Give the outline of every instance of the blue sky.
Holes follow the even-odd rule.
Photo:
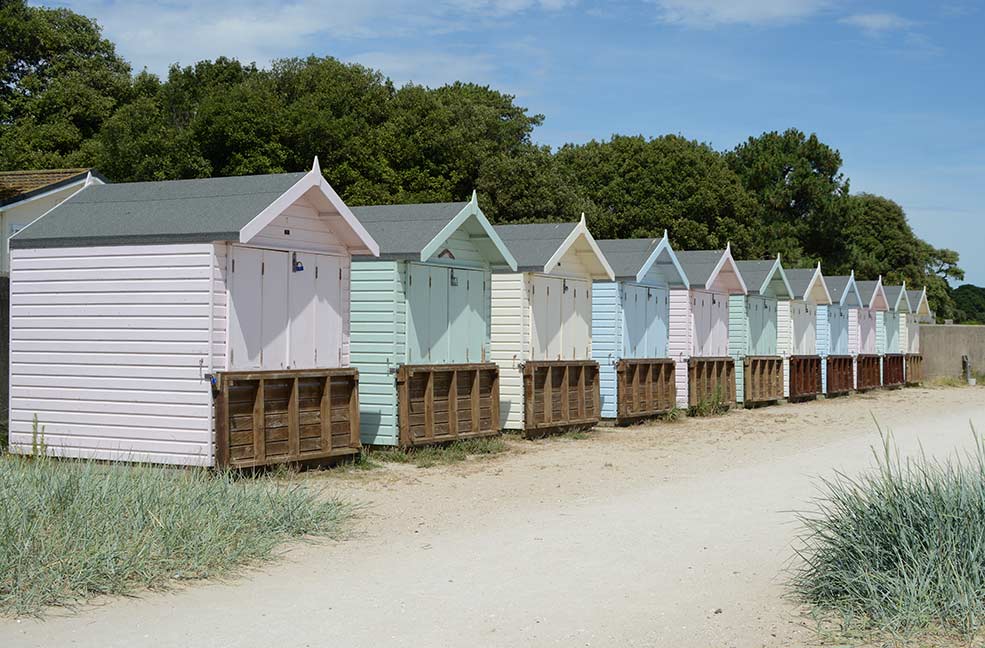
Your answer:
[[[185,0],[72,0],[61,4],[96,18],[134,66],[164,73],[169,64],[227,55],[265,65],[271,58],[310,54],[329,55],[380,69],[399,84],[411,80],[431,86],[459,79],[486,83],[517,95],[519,103],[547,117],[534,136],[538,142],[552,145],[606,138],[613,133],[655,135],[677,133],[725,149],[764,131],[795,127],[813,133],[841,151],[853,191],[879,193],[903,204],[917,233],[935,245],[959,250],[969,283],[985,284],[985,77],[981,65],[985,57],[985,4],[973,2],[853,2],[834,0],[444,0],[417,3],[406,0],[247,0],[208,2]]]

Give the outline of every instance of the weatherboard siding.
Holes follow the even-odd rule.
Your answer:
[[[671,358],[675,360],[675,382],[677,397],[677,406],[686,407],[688,403],[688,368],[687,364],[692,354],[693,334],[692,330],[691,291],[687,289],[670,289],[669,294],[670,309],[669,322],[668,353]]]
[[[736,403],[742,403],[744,399],[744,365],[743,360],[749,351],[749,322],[747,314],[747,297],[742,295],[730,295],[728,299],[729,309],[729,340],[728,345],[729,355],[735,359]]]
[[[599,363],[600,371],[599,377],[602,407],[601,412],[603,418],[615,418],[617,414],[617,380],[615,364],[623,355],[623,311],[620,296],[621,284],[616,282],[596,282],[592,288],[592,359]]]
[[[522,429],[524,424],[523,399],[523,383],[520,366],[528,357],[530,346],[527,278],[529,273],[492,274],[491,347],[491,360],[498,364],[500,371],[500,421],[504,429]]]
[[[216,362],[218,345],[225,344],[222,335],[210,337],[210,321],[225,322],[224,298],[210,299],[214,283],[213,244],[24,249],[12,250],[10,333],[10,444],[14,452],[31,452],[32,422],[35,415],[51,455],[189,465],[209,465],[212,456],[211,419],[211,385],[207,376],[210,357]]]
[[[830,334],[829,311],[830,306],[826,305],[818,305],[816,308],[816,346],[817,354],[822,356],[821,368],[822,370],[822,387],[824,392],[827,392],[826,382],[827,374],[825,357],[830,354]]]
[[[352,265],[351,324],[351,364],[359,370],[360,432],[362,443],[370,445],[395,445],[398,441],[396,391],[393,370],[405,361],[403,290],[398,290],[401,286],[400,262],[388,261],[354,261]]]
[[[794,350],[793,328],[792,313],[796,310],[803,308],[804,304],[793,305],[790,300],[782,300],[777,302],[777,353],[783,357],[783,367],[784,397],[789,397],[789,359]]]

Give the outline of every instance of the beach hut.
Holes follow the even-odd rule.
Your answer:
[[[933,315],[930,309],[927,295],[926,286],[920,290],[907,290],[907,297],[912,311],[906,317],[901,328],[901,346],[906,354],[905,365],[906,383],[912,385],[919,384],[922,380],[922,357],[920,347],[920,325],[924,322],[933,323]]]
[[[492,358],[500,367],[500,422],[506,430],[522,430],[526,435],[537,435],[553,431],[591,426],[598,422],[600,415],[599,366],[592,358],[591,320],[592,316],[592,281],[597,280],[615,281],[614,272],[587,227],[583,216],[579,222],[562,223],[503,225],[494,228],[516,259],[516,272],[492,274]]]
[[[352,211],[380,245],[379,259],[354,259],[352,275],[352,362],[360,371],[361,437],[363,444],[406,447],[498,433],[498,367],[490,361],[491,269],[516,269],[515,260],[480,209],[474,192],[469,202],[354,207]]]
[[[856,316],[853,328],[856,332],[857,345],[854,349],[855,359],[855,389],[866,390],[881,386],[881,359],[878,341],[879,330],[877,313],[888,311],[888,303],[880,276],[877,280],[855,281],[861,300],[861,306],[850,311]]]
[[[670,318],[669,291],[671,287],[681,288],[687,285],[687,279],[665,233],[661,239],[638,239],[598,240],[599,247],[614,269],[615,281],[597,281],[592,286],[592,354],[600,369],[601,416],[625,422],[666,412],[676,407],[675,378],[675,363],[668,355],[668,345]]]
[[[779,351],[784,357],[784,393],[788,398],[797,399],[810,398],[823,393],[823,376],[821,351],[824,347],[819,345],[818,308],[830,306],[832,299],[819,264],[815,269],[785,269],[785,274],[792,291],[792,299],[778,302],[778,317]],[[784,321],[789,322],[788,326],[781,325]],[[826,338],[822,338],[822,343],[826,343]]]
[[[738,270],[746,285],[747,293],[729,295],[729,354],[736,360],[736,399],[738,404],[751,404],[777,401],[784,397],[783,380],[783,358],[778,352],[778,325],[786,329],[790,326],[789,317],[778,318],[779,302],[791,300],[793,294],[778,255],[774,260],[743,260],[737,262]],[[784,330],[784,338],[789,334]]]
[[[688,283],[686,288],[670,288],[670,335],[668,343],[670,357],[676,361],[676,380],[677,402],[680,407],[697,407],[716,401],[721,404],[736,404],[735,362],[729,355],[729,295],[746,295],[746,286],[731,253],[730,245],[723,250],[679,251],[677,257]]]
[[[349,366],[349,268],[352,253],[376,255],[379,247],[323,177],[316,161],[311,171],[303,173],[87,186],[11,238],[11,373],[10,442],[16,452],[31,452],[35,416],[47,450],[59,456],[172,464],[240,467],[320,459],[358,452],[358,373]]]
[[[855,374],[853,353],[857,353],[858,335],[856,310],[862,303],[853,272],[849,275],[826,276],[826,283],[832,300],[829,306],[817,306],[817,332],[818,346],[823,358],[822,366],[824,393],[829,396],[850,393],[854,388]]]
[[[902,339],[901,328],[905,328],[905,322],[911,310],[904,281],[904,285],[884,286],[884,290],[887,301],[888,309],[876,313],[877,323],[877,351],[882,357],[882,384],[886,387],[899,387],[905,383],[905,346]]]

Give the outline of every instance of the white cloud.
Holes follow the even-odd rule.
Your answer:
[[[857,27],[871,34],[876,34],[906,29],[912,26],[913,22],[892,13],[868,13],[864,14],[857,14],[845,17],[840,20],[841,23]]]
[[[227,56],[266,65],[271,59],[300,52],[330,52],[334,43],[372,38],[428,35],[475,28],[475,21],[501,19],[528,11],[560,11],[573,5],[576,0],[435,0],[425,3],[408,0],[218,0],[207,2],[191,0],[62,0],[61,5],[96,19],[103,27],[105,35],[116,43],[120,52],[138,69],[147,66],[152,72],[165,73],[170,63],[190,64],[199,60]]]
[[[707,28],[732,24],[762,25],[792,22],[810,17],[818,13],[828,5],[828,0],[653,0],[660,12],[660,19],[665,22],[684,25],[688,27]]]

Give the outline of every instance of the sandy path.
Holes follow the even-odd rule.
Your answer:
[[[195,586],[175,593],[114,601],[44,621],[0,621],[0,645],[7,646],[450,646],[783,646],[813,644],[814,634],[795,606],[784,600],[783,572],[796,530],[792,509],[805,508],[816,491],[816,477],[837,469],[856,472],[872,464],[870,447],[880,441],[869,413],[891,430],[905,453],[922,446],[932,454],[970,445],[969,418],[985,433],[985,389],[938,389],[917,389],[733,413],[724,417],[601,432],[589,439],[518,442],[508,455],[451,467],[424,469],[402,466],[358,474],[308,474],[309,481],[368,505],[350,541],[293,547],[286,559],[236,582]]]

